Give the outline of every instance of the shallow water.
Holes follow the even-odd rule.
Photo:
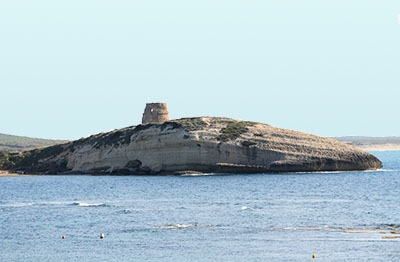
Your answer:
[[[308,261],[315,252],[319,261],[400,261],[400,234],[394,234],[400,227],[400,151],[372,152],[384,162],[384,168],[378,171],[321,173],[208,176],[164,176],[160,177],[142,176],[56,176],[0,177],[0,261]],[[105,239],[100,239],[100,233],[105,233]]]

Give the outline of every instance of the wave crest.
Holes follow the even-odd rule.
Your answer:
[[[153,228],[166,229],[176,229],[193,228],[198,227],[198,224],[196,223],[192,224],[169,224],[158,226],[153,227]]]
[[[108,206],[104,203],[94,203],[78,202],[73,202],[72,204],[73,206],[88,207],[103,207]]]

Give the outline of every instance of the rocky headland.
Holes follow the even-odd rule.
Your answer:
[[[266,124],[224,118],[208,117],[198,117],[172,120],[161,123],[154,123],[150,120],[142,125],[134,126],[95,135],[75,141],[49,147],[8,155],[8,160],[0,169],[4,169],[33,174],[82,174],[151,175],[174,174],[209,173],[259,173],[370,170],[382,168],[382,162],[374,156],[356,147],[331,139],[291,130],[274,127]]]

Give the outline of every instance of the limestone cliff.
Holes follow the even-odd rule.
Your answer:
[[[14,169],[32,173],[78,173],[101,174],[151,174],[214,173],[256,173],[289,172],[337,171],[378,169],[383,165],[376,157],[355,147],[331,139],[280,128],[273,127],[265,124],[222,118],[203,117],[199,118],[187,118],[166,122],[162,124],[151,124],[135,126],[96,135],[72,142],[43,149],[30,151],[19,155],[16,159]]]

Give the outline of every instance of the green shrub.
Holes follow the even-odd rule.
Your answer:
[[[188,131],[195,131],[204,129],[207,125],[206,121],[205,123],[201,118],[181,118],[183,119],[175,120],[173,121],[179,124],[185,129]]]
[[[0,151],[0,170],[10,170],[14,168],[19,159],[18,154],[19,153],[11,153],[4,151]]]
[[[233,122],[229,122],[226,127],[225,127],[220,130],[220,134],[217,139],[220,141],[223,141],[234,140],[241,136],[243,134],[247,132],[248,130],[247,125],[249,124],[246,122],[235,122],[231,121]]]

